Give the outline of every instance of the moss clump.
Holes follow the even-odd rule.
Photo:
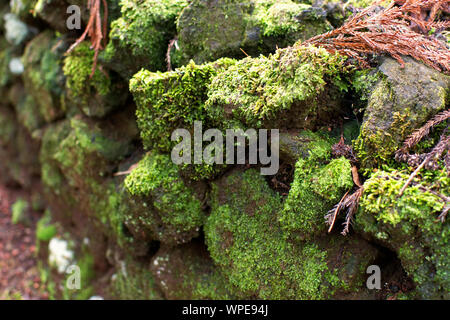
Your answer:
[[[448,241],[450,230],[448,222],[443,223],[436,221],[437,216],[443,209],[445,205],[441,198],[426,190],[432,190],[445,194],[449,193],[450,182],[444,169],[436,173],[426,171],[422,172],[420,181],[408,187],[402,196],[398,194],[411,173],[392,169],[388,171],[379,171],[375,173],[364,184],[364,194],[360,203],[360,210],[356,217],[355,228],[367,234],[372,238],[395,251],[398,255],[405,270],[413,279],[417,286],[416,290],[421,298],[432,299],[448,298],[450,284],[449,280],[450,266]]]
[[[131,120],[119,113],[120,125],[115,124],[115,133],[104,129],[112,124],[99,123],[78,116],[55,125],[50,126],[45,132],[41,149],[42,177],[50,202],[63,213],[65,222],[75,219],[81,215],[84,219],[88,216],[92,219],[91,223],[110,237],[116,240],[119,245],[129,245],[129,239],[124,233],[123,227],[124,217],[127,210],[125,197],[116,182],[112,181],[109,176],[117,163],[129,153],[132,139],[136,133],[135,129],[130,131],[126,122]]]
[[[121,83],[118,78],[113,83],[112,74],[102,69],[100,70],[101,66],[96,69],[92,77],[91,77],[94,52],[90,47],[89,43],[83,42],[74,49],[64,60],[63,70],[66,77],[66,84],[71,102],[77,105],[87,116],[102,117],[119,105],[123,104],[127,95],[121,88]]]
[[[15,224],[22,223],[26,223],[28,219],[27,214],[28,209],[29,211],[29,205],[27,201],[23,199],[19,198],[11,207],[12,219],[12,223]]]
[[[187,5],[187,1],[183,0],[167,1],[169,0],[146,0],[142,1],[134,0],[121,0],[121,17],[111,23],[110,41],[103,56],[113,70],[115,70],[125,78],[128,79],[142,67],[153,71],[165,69],[166,64],[164,60],[169,41],[175,37],[176,31],[175,21],[182,9]]]
[[[48,242],[55,236],[57,232],[57,227],[53,224],[51,224],[51,215],[49,210],[46,210],[44,216],[37,222],[36,229],[36,237],[38,241],[47,242]]]
[[[144,145],[148,149],[156,148],[160,150],[168,152],[175,143],[171,141],[171,133],[178,128],[185,128],[192,131],[194,121],[203,121],[207,118],[204,107],[207,87],[212,77],[222,70],[233,64],[235,60],[227,59],[222,59],[214,63],[202,65],[197,65],[193,63],[172,72],[160,73],[153,73],[144,69],[136,74],[130,82],[130,89],[138,107],[136,112],[138,124]]]
[[[326,50],[313,47],[303,47],[299,45],[279,50],[274,54],[268,57],[248,58],[241,60],[216,76],[212,81],[209,87],[206,108],[210,118],[224,120],[232,117],[249,126],[256,127],[288,124],[297,128],[314,126],[322,118],[330,117],[338,112],[340,108],[340,90],[346,91],[348,86],[341,74],[345,72],[343,57],[329,54]],[[337,90],[332,90],[333,84]]]
[[[120,132],[117,132],[115,137],[108,136],[107,133],[100,128],[97,123],[89,121],[80,117],[75,117],[70,120],[70,126],[71,130],[67,137],[59,143],[59,148],[53,156],[66,176],[70,177],[73,182],[78,181],[82,176],[86,179],[98,179],[105,175],[108,169],[107,163],[113,161],[120,159],[126,155],[129,151],[130,145],[130,137],[123,136],[119,136]]]
[[[204,213],[202,209],[202,204],[200,200],[203,195],[192,187],[187,185],[181,178],[177,166],[173,164],[169,156],[155,153],[148,153],[139,163],[137,167],[128,175],[124,182],[125,188],[132,197],[135,211],[129,218],[131,224],[143,225],[146,229],[153,234],[154,239],[173,244],[186,242],[197,234],[204,220]]]
[[[300,239],[309,239],[314,236],[326,233],[326,226],[324,222],[324,216],[340,199],[345,192],[353,187],[350,162],[344,158],[335,159],[325,165],[330,156],[331,145],[330,141],[324,140],[316,135],[310,134],[312,139],[308,158],[300,158],[295,165],[294,179],[283,209],[280,214],[280,223],[285,230],[296,233]]]
[[[287,241],[278,223],[277,213],[282,207],[281,198],[271,190],[265,181],[256,170],[251,169],[244,172],[235,172],[212,185],[212,211],[205,225],[205,234],[207,246],[212,258],[222,271],[229,282],[229,287],[242,297],[257,297],[263,299],[320,299],[333,295],[329,286],[339,288],[342,284],[335,272],[329,269],[327,263],[327,251],[321,249],[314,243],[295,243]]]
[[[289,0],[275,1],[260,0],[255,2],[255,7],[254,12],[250,19],[252,24],[261,27],[263,36],[268,37],[267,41],[271,38],[278,38],[276,42],[282,47],[293,44],[299,40],[306,40],[314,36],[330,30],[329,24],[325,21],[325,13],[323,10],[301,3]]]
[[[65,106],[63,102],[64,94],[64,84],[65,80],[60,63],[62,59],[63,47],[58,44],[58,40],[51,31],[45,31],[36,37],[27,44],[24,54],[23,59],[25,69],[23,76],[25,87],[27,91],[35,100],[38,103],[41,113],[45,120],[49,122],[61,117],[65,111]]]

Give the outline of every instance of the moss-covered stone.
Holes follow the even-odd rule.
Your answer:
[[[143,67],[152,71],[162,70],[166,67],[165,56],[169,41],[175,37],[176,31],[176,26],[175,22],[182,9],[187,5],[187,1],[183,0],[167,1],[169,0],[147,0],[143,1],[133,0],[123,0],[120,2],[121,8],[121,17],[112,22],[109,36],[110,40],[103,57],[111,68],[119,73],[124,79],[129,79],[135,73]]]
[[[65,81],[61,66],[62,56],[64,49],[61,42],[54,35],[52,31],[45,31],[36,37],[27,44],[23,58],[25,70],[23,74],[23,78],[26,90],[35,100],[39,105],[42,115],[48,123],[63,116],[65,111],[64,96],[64,83]]]
[[[340,238],[306,242],[290,242],[287,235],[280,227],[277,214],[282,208],[281,198],[271,190],[256,170],[251,169],[244,172],[237,171],[212,184],[212,211],[205,225],[205,239],[212,258],[229,281],[229,288],[241,297],[254,297],[264,299],[319,299],[330,298],[343,291],[350,292],[364,288],[361,278],[366,266],[376,256],[376,251],[366,244],[360,243],[364,248],[358,253],[354,251],[355,246],[350,243],[345,245]],[[339,248],[348,252],[348,256],[353,256],[354,261],[338,260]],[[347,272],[353,262],[356,267],[349,278],[342,277],[341,269],[347,265]],[[355,282],[348,281],[351,277]]]
[[[193,132],[194,121],[206,121],[205,103],[207,88],[212,78],[219,72],[234,64],[235,60],[227,59],[221,59],[216,62],[202,65],[191,63],[186,66],[171,72],[159,73],[154,73],[143,69],[130,80],[130,88],[137,106],[137,121],[144,146],[148,149],[155,148],[162,151],[169,152],[176,143],[171,141],[172,132],[178,128],[184,128]]]
[[[198,242],[193,242],[185,245],[178,246],[174,248],[162,247],[152,259],[151,264],[152,273],[159,287],[164,294],[165,298],[170,300],[177,299],[184,299],[188,300],[195,299],[211,299],[215,300],[222,299],[230,299],[233,297],[226,288],[226,280],[220,273],[217,267],[215,267],[204,245]]]
[[[360,136],[354,143],[354,148],[363,167],[368,168],[379,167],[384,163],[388,162],[399,148],[408,135],[418,128],[434,115],[448,106],[450,94],[450,77],[436,71],[411,58],[405,57],[405,68],[401,67],[397,61],[391,58],[386,58],[379,68],[383,75],[371,92],[365,112]]]
[[[295,165],[294,179],[283,209],[280,214],[280,223],[283,228],[290,232],[295,232],[298,237],[303,240],[326,233],[326,226],[324,222],[324,217],[329,210],[338,202],[344,193],[353,187],[350,162],[344,158],[335,159],[330,161],[330,153],[332,142],[315,134],[307,132],[300,136],[311,139],[308,146],[308,156],[303,158],[299,158]]]
[[[0,52],[0,88],[5,86],[8,85],[11,80],[12,76],[10,71],[9,68],[9,64],[11,60],[12,56],[12,50],[11,48],[7,48],[1,51]]]
[[[13,108],[9,105],[0,103],[0,161],[3,173],[1,178],[2,182],[9,184],[18,184],[24,187],[30,187],[33,182],[33,179],[39,175],[39,170],[38,151],[39,145],[31,138],[26,129],[17,122],[17,118]]]
[[[198,234],[200,228],[203,224],[205,215],[202,209],[202,202],[205,190],[203,185],[188,185],[181,179],[178,167],[171,160],[169,156],[153,152],[145,155],[138,165],[127,177],[124,183],[127,190],[132,197],[132,211],[128,213],[127,225],[131,232],[139,238],[140,229],[152,239],[161,241],[170,245],[187,242]]]
[[[45,123],[45,119],[40,112],[39,105],[31,95],[25,95],[15,106],[18,121],[27,129],[30,134],[32,134],[38,129],[42,127]]]
[[[235,60],[224,58],[215,62],[202,65],[197,65],[193,62],[174,71],[163,73],[159,72],[155,73],[145,70],[139,72],[130,80],[130,88],[137,106],[136,115],[141,137],[145,148],[169,153],[179,141],[172,141],[171,136],[175,129],[187,129],[193,137],[194,121],[201,121],[203,131],[215,125],[208,118],[205,109],[205,104],[208,85],[214,76],[236,62]],[[219,174],[225,167],[221,165],[211,164],[186,164],[182,166],[183,174],[195,180],[210,179]]]
[[[129,256],[128,256],[116,262],[116,272],[113,276],[109,294],[114,298],[126,300],[159,300],[163,298],[156,285],[155,280],[149,268],[148,263],[133,259]]]
[[[325,12],[321,9],[287,0],[279,1],[268,0],[244,1],[240,0],[216,1],[195,0],[186,8],[182,12],[177,24],[178,34],[177,46],[173,54],[174,64],[185,64],[192,58],[197,64],[215,60],[221,57],[228,57],[241,58],[245,57],[244,52],[251,55],[266,54],[275,51],[277,47],[282,48],[294,44],[295,41],[308,39],[312,36],[328,31],[328,24],[324,17]]]
[[[364,184],[364,192],[354,226],[357,232],[361,232],[372,241],[376,241],[396,252],[405,270],[414,281],[416,285],[416,297],[428,299],[448,299],[450,272],[449,247],[448,242],[450,229],[448,222],[442,223],[437,221],[437,216],[444,210],[445,202],[436,193],[448,195],[450,182],[445,169],[434,173],[425,171],[420,174],[421,179],[406,189],[403,195],[399,196],[400,191],[408,178],[410,172],[391,170],[389,171],[379,171],[375,173]]]
[[[348,90],[348,84],[344,79],[345,70],[343,57],[329,54],[326,50],[313,47],[305,47],[297,44],[292,47],[281,49],[269,57],[247,58],[241,60],[216,76],[209,86],[206,108],[209,116],[219,122],[225,122],[229,119],[234,118],[251,127],[265,127],[312,128],[319,124],[330,120],[344,110],[341,104],[342,92]]]
[[[126,84],[111,73],[106,71],[101,65],[98,65],[92,77],[92,67],[94,56],[94,52],[90,47],[90,43],[84,42],[79,45],[65,58],[64,63],[63,70],[66,77],[66,87],[68,90],[68,96],[71,102],[77,105],[87,116],[100,117],[104,116],[116,108],[124,104],[127,96]]]
[[[120,187],[120,181],[113,181],[111,177],[113,171],[118,162],[130,153],[132,142],[137,133],[136,128],[130,114],[119,113],[109,118],[107,122],[100,123],[78,116],[47,128],[42,139],[42,147],[40,157],[42,165],[42,179],[47,191],[47,196],[55,210],[59,214],[58,218],[68,225],[75,220],[75,225],[86,223],[86,219],[94,226],[116,241],[120,245],[130,245],[131,240],[125,233],[123,226],[126,209],[126,197]]]

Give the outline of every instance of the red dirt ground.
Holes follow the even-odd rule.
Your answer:
[[[39,214],[35,212],[30,212],[30,226],[25,226],[20,224],[14,225],[11,221],[11,206],[18,197],[28,198],[22,191],[8,188],[4,186],[0,185],[0,300],[7,299],[23,299],[27,300],[44,299],[48,298],[45,287],[41,284],[35,256],[35,224],[39,218]]]

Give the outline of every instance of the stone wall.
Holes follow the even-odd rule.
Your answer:
[[[404,70],[391,58],[380,59],[372,70],[356,71],[345,58],[316,47],[301,47],[301,41],[330,30],[350,14],[349,9],[368,4],[360,0],[345,5],[339,1],[207,0],[108,0],[108,43],[100,55],[95,73],[91,74],[94,52],[86,40],[68,55],[66,51],[82,31],[65,28],[66,10],[71,3],[81,6],[84,25],[89,15],[82,0],[14,0],[0,4],[0,182],[24,188],[45,202],[36,237],[41,270],[54,298],[85,299],[94,295],[124,299],[308,299],[449,298],[449,224],[434,221],[447,204],[437,194],[448,194],[449,180],[444,164],[436,171],[425,170],[418,182],[398,198],[398,192],[412,170],[394,161],[394,153],[409,134],[449,104],[450,78],[408,58]],[[280,129],[280,171],[274,176],[261,176],[258,165],[174,164],[169,154],[176,143],[171,141],[172,132],[179,127],[192,131],[195,121],[202,121],[203,129]],[[347,192],[355,191],[350,160],[332,155],[332,147],[342,136],[347,144],[355,146],[365,190],[349,236],[341,236],[341,216],[330,234],[323,218]],[[378,291],[366,289],[367,267],[375,264],[381,266],[384,288]],[[81,290],[67,289],[65,269],[71,264],[81,267]],[[445,127],[439,128],[419,148],[430,148]]]

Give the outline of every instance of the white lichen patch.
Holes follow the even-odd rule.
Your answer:
[[[56,268],[59,273],[64,273],[73,260],[74,258],[74,252],[69,249],[69,245],[68,241],[62,239],[56,238],[52,238],[49,243],[49,265]]]

